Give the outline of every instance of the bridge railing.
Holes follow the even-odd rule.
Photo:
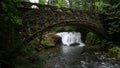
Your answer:
[[[89,14],[89,16],[94,17],[98,17],[99,14],[95,13],[91,13],[90,11],[81,10],[77,10],[69,8],[63,7],[59,8],[56,6],[48,5],[44,5],[36,3],[27,2],[21,1],[21,6],[18,7],[29,9],[38,9],[42,11],[42,10],[46,10],[59,11],[64,12],[70,14],[72,14],[77,15],[75,14],[79,15],[85,13]],[[31,8],[32,4],[33,5],[37,6],[37,8]]]

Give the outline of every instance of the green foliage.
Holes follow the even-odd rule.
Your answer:
[[[22,21],[19,16],[20,14],[20,13],[17,9],[17,4],[20,2],[17,0],[4,0],[6,1],[2,1],[1,3],[2,11],[5,13],[1,15],[5,16],[3,17],[6,19],[10,21],[11,21],[11,23],[17,24],[21,24],[22,22]]]
[[[96,48],[102,50],[100,51],[105,51],[112,47],[114,47],[115,44],[111,41],[106,40],[102,39],[101,39],[94,34],[95,33],[89,32],[86,37],[86,39],[85,43],[88,45],[94,46],[91,48]]]
[[[59,0],[48,0],[48,5],[58,6],[57,5],[57,1]]]
[[[39,0],[39,4],[43,4],[44,5],[45,4],[45,0]]]
[[[21,51],[22,49],[21,56],[18,56],[18,64],[14,64],[16,65],[16,67],[22,66],[24,68],[40,68],[41,67],[42,68],[44,63],[44,62],[43,58],[42,60],[38,52],[36,52],[36,51],[32,46],[26,45],[25,46],[21,46]]]
[[[67,2],[65,1],[67,0],[48,0],[48,5],[58,6],[56,7],[60,8],[63,7],[67,7],[68,9],[69,6]]]
[[[44,47],[48,47],[53,46],[55,45],[51,42],[49,41],[51,40],[45,39],[42,43],[43,48]]]
[[[116,46],[117,47],[114,47],[108,50],[114,55],[114,56],[120,59],[120,47]]]
[[[33,62],[31,62],[33,61],[27,58],[33,58],[36,59],[36,57],[33,57],[36,55],[37,57],[36,52],[32,52],[36,50],[33,49],[29,46],[25,45],[21,45],[22,42],[19,37],[19,32],[18,27],[21,23],[22,25],[22,19],[20,17],[20,12],[17,7],[19,4],[20,3],[19,0],[3,0],[1,1],[0,2],[0,9],[1,7],[0,11],[1,9],[0,13],[1,11],[0,16],[0,68],[38,68],[41,66],[37,67],[38,66],[34,67],[36,66],[33,67],[32,65],[35,65],[39,64],[40,66],[40,62],[41,62],[43,61],[38,61],[38,63],[36,64],[37,61]],[[32,54],[32,57],[31,56]],[[40,57],[39,58],[40,60]]]
[[[58,0],[57,6],[59,7],[57,8],[61,8],[62,7],[62,3],[63,1],[62,0]]]
[[[86,44],[93,45],[95,45],[95,42],[96,44],[98,40],[96,40],[96,35],[94,33],[90,32],[89,32],[86,37],[86,42],[85,40]]]
[[[104,40],[99,41],[101,42],[100,45],[100,47],[104,49],[105,50],[107,50],[115,45],[114,44],[112,41]]]
[[[95,7],[95,12],[99,13],[103,13],[105,10],[102,8],[108,5],[106,4],[101,0],[100,1],[96,1],[95,3],[96,9]]]
[[[71,7],[72,9],[76,9],[79,10],[77,9],[81,10],[83,8],[85,9],[87,5],[85,5],[87,1],[85,0],[70,0],[72,1],[72,5]],[[83,6],[84,4],[84,7]]]
[[[114,42],[117,38],[118,42],[119,42],[120,38],[119,39],[120,29],[120,9],[119,11],[120,7],[120,1],[115,1],[117,0],[114,1],[110,1],[106,2],[108,1],[104,2],[109,5],[103,7],[104,11],[105,9],[104,13],[101,14],[104,14],[104,21],[105,27],[108,33],[111,37]]]
[[[23,0],[21,1],[29,2],[31,0]]]

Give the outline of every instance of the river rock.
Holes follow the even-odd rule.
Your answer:
[[[61,43],[61,37],[55,34],[57,33],[53,32],[49,33],[46,32],[43,36],[42,44],[44,45],[44,44],[48,46],[53,46],[57,45]]]
[[[70,46],[73,46],[80,45],[80,43],[74,43],[70,44]]]

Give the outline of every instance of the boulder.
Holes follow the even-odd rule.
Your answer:
[[[55,46],[60,44],[61,42],[61,37],[57,35],[56,34],[55,32],[51,32],[51,33],[46,32],[45,34],[44,32],[42,43],[42,45],[49,46]]]

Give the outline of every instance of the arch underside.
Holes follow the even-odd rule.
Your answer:
[[[88,24],[87,25],[82,23],[78,21],[71,21],[67,22],[69,21],[66,21],[62,22],[50,24],[49,25],[45,27],[46,26],[42,27],[41,28],[41,29],[34,31],[33,31],[31,35],[26,35],[28,36],[23,38],[25,38],[24,41],[25,42],[29,43],[29,42],[33,40],[38,36],[41,37],[38,39],[42,40],[42,37],[43,33],[47,31],[47,30],[57,26],[59,27],[60,26],[66,26],[64,25],[71,26],[71,25],[74,26],[72,25],[82,28],[80,29],[84,29],[80,32],[84,32],[83,33],[87,31],[90,31],[94,33],[100,37],[104,37],[105,35],[104,29],[100,27],[95,26]],[[28,31],[27,30],[27,32],[28,32]]]

